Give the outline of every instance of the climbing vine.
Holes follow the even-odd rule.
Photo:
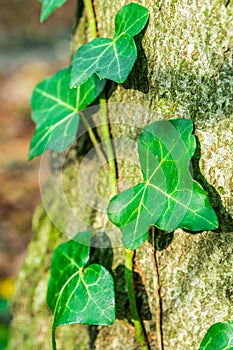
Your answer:
[[[196,148],[192,120],[174,119],[153,122],[143,129],[138,139],[138,148],[142,177],[141,182],[133,187],[119,193],[117,183],[117,165],[114,159],[114,151],[111,139],[106,96],[106,79],[123,84],[127,79],[137,58],[137,49],[134,37],[144,29],[149,19],[149,13],[146,8],[135,3],[128,4],[119,9],[115,19],[115,32],[112,38],[103,38],[97,37],[95,18],[91,0],[84,0],[93,39],[82,46],[74,53],[71,66],[58,71],[55,75],[44,80],[35,87],[31,98],[32,118],[36,125],[36,129],[30,145],[29,159],[39,155],[50,149],[56,152],[63,152],[74,142],[79,126],[80,118],[86,126],[91,140],[94,146],[98,146],[98,141],[82,111],[95,101],[99,100],[102,122],[102,139],[106,144],[106,155],[99,151],[99,157],[107,162],[111,195],[107,211],[109,220],[121,230],[123,243],[125,250],[125,265],[129,302],[137,340],[143,350],[149,350],[150,346],[138,311],[134,288],[133,267],[135,250],[143,244],[151,232],[154,240],[155,227],[166,232],[173,232],[177,227],[193,231],[212,230],[218,227],[218,219],[209,201],[207,194],[198,182],[194,181],[190,173],[189,164]],[[56,350],[55,331],[57,326],[75,323],[94,325],[110,325],[114,323],[116,310],[113,279],[109,271],[101,265],[95,264],[89,265],[91,232],[80,232],[71,240],[58,246],[53,253],[47,296],[48,303],[54,314],[52,337],[53,350]],[[153,268],[158,311],[156,328],[158,349],[163,349],[158,270],[155,256]],[[42,0],[41,21],[45,20],[55,9],[63,5],[67,0]],[[202,341],[201,349],[208,349]]]

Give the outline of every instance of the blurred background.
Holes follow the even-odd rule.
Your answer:
[[[46,77],[53,74],[59,69],[69,65],[69,43],[71,38],[75,8],[75,0],[70,0],[61,8],[55,11],[45,23],[41,24],[39,18],[41,5],[39,0],[0,0],[0,120],[1,124],[0,129],[0,250],[0,350],[4,349],[7,343],[9,323],[12,317],[9,312],[8,305],[14,289],[14,282],[24,258],[26,250],[32,236],[31,222],[34,209],[40,202],[40,194],[38,180],[40,158],[28,162],[27,157],[30,141],[34,131],[34,125],[30,118],[30,96],[35,85]]]

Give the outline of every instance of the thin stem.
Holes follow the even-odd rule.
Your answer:
[[[156,311],[155,309],[156,315],[156,329],[157,345],[157,349],[159,350],[163,350],[163,344],[162,323],[162,316],[161,312],[162,308],[161,302],[160,289],[159,277],[158,264],[156,251],[155,246],[155,228],[156,227],[152,226],[152,256],[153,276],[153,281],[154,285],[155,295]]]
[[[85,116],[81,113],[80,112],[81,119],[87,130],[91,141],[101,162],[103,165],[105,170],[108,171],[109,169],[107,164],[106,163],[106,159],[103,154],[101,150],[100,151],[99,143],[96,137],[94,132],[93,131],[91,126]]]
[[[141,346],[143,350],[149,350],[144,332],[143,326],[138,313],[135,292],[134,288],[133,267],[133,259],[135,251],[131,250],[125,249],[125,264],[126,282],[127,284],[130,307],[135,328],[136,336],[138,342]],[[109,168],[109,175],[111,190],[112,195],[116,195],[118,192],[116,170],[116,166],[114,157],[114,153],[111,141],[109,126],[108,118],[108,114],[106,100],[105,95],[103,92],[100,98],[100,102],[102,114],[101,113],[102,121],[102,130],[104,139],[106,143],[106,152],[108,160]]]
[[[56,330],[53,326],[52,331],[52,349],[55,350],[56,350],[56,343],[55,332]]]
[[[104,165],[105,170],[107,170],[111,172],[110,167],[110,165],[106,164],[106,160],[102,152],[99,147],[99,143],[87,119],[82,115],[81,116],[82,121],[86,128],[88,132],[90,139],[92,142],[101,161]],[[93,5],[92,0],[84,0],[84,4],[86,8],[88,20],[89,25],[90,25],[92,37],[93,39],[97,37],[97,32],[96,23]],[[107,153],[107,157],[109,160],[109,157]],[[105,104],[106,106],[106,102],[105,100]],[[107,126],[108,128],[108,123]]]
[[[143,328],[143,326],[138,313],[135,292],[134,288],[133,267],[133,259],[135,251],[131,250],[125,249],[125,264],[126,282],[127,284],[130,307],[135,328],[136,336],[138,343],[142,346],[142,350],[149,350]],[[109,126],[107,106],[106,101],[105,95],[103,92],[100,98],[100,102],[102,114],[101,113],[102,121],[102,130],[104,139],[106,143],[106,152],[108,160],[109,168],[109,175],[111,190],[112,195],[116,195],[118,192],[116,172],[116,166],[114,157],[114,153],[111,141]]]
[[[116,167],[114,153],[111,139],[109,127],[108,114],[106,101],[105,92],[102,92],[100,99],[101,115],[102,127],[103,139],[105,143],[107,157],[108,161],[109,169],[109,177],[110,183],[111,193],[114,197],[118,192],[117,182]]]
[[[149,350],[143,328],[143,326],[138,313],[134,288],[133,269],[133,263],[134,251],[125,249],[125,261],[126,281],[128,288],[128,293],[131,311],[135,328],[136,333],[136,337],[143,350]],[[117,172],[115,160],[113,147],[110,132],[110,128],[109,123],[106,96],[105,91],[103,91],[100,97],[101,114],[102,128],[103,138],[105,142],[107,159],[109,168],[109,178],[112,197],[118,193],[117,178]],[[97,31],[95,17],[92,0],[84,0],[84,4],[87,10],[88,21],[90,25],[93,39],[97,37]]]
[[[92,37],[93,39],[97,37],[97,32],[95,16],[93,6],[92,0],[84,0],[84,5],[86,9],[87,13],[88,21],[89,25],[90,25]]]
[[[142,324],[138,313],[136,301],[135,291],[134,287],[133,270],[133,265],[134,251],[125,249],[125,260],[126,280],[127,284],[130,307],[133,318],[136,334],[137,339],[140,345],[142,350],[149,350],[149,349]]]

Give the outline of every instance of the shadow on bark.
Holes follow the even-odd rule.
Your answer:
[[[146,55],[142,45],[142,40],[146,31],[147,27],[147,24],[146,27],[134,38],[137,49],[138,54],[137,59],[131,72],[128,78],[125,83],[122,84],[123,88],[128,89],[134,89],[141,92],[145,94],[149,92],[148,69],[148,65]]]
[[[83,16],[84,6],[83,0],[78,0],[80,1],[77,1],[75,17],[75,22],[73,28],[73,36],[74,36],[77,29],[80,21]]]
[[[201,184],[201,185],[208,194],[209,199],[211,204],[217,215],[219,222],[219,227],[215,230],[212,231],[217,234],[224,233],[228,233],[232,231],[233,225],[233,219],[224,207],[220,196],[216,189],[211,185],[210,185],[202,174],[200,168],[199,164],[201,156],[201,146],[199,141],[196,136],[196,149],[194,155],[192,159],[193,175],[194,180]],[[155,235],[154,248],[159,251],[166,249],[172,241],[174,236],[173,232],[169,233],[155,228]],[[201,233],[204,231],[193,231],[182,229],[186,232],[193,234]],[[152,244],[152,239],[150,234],[148,241]]]
[[[197,137],[196,138],[196,150],[192,159],[193,172],[193,176],[195,180],[201,184],[204,189],[208,194],[210,201],[210,202],[214,209],[217,215],[219,222],[219,228],[215,230],[214,231],[214,232],[219,233],[227,233],[232,231],[233,225],[233,219],[229,213],[227,211],[222,203],[221,197],[220,196],[216,189],[211,185],[210,185],[202,174],[200,170],[199,162],[201,157],[201,146],[199,141]]]
[[[151,245],[154,246],[155,250],[160,251],[164,250],[169,246],[173,239],[174,235],[174,231],[170,232],[166,232],[162,230],[161,230],[154,226],[155,232],[154,243],[153,245],[152,235],[152,231],[150,227],[149,232],[149,236],[148,240]]]
[[[127,79],[121,86],[125,89],[133,89],[141,92],[147,94],[149,91],[148,69],[148,65],[146,55],[144,49],[142,45],[142,40],[146,31],[147,25],[138,35],[137,34],[134,38],[137,49],[137,58],[132,70]],[[110,99],[111,96],[117,88],[118,84],[112,81],[108,80],[106,87],[107,95],[107,99]]]

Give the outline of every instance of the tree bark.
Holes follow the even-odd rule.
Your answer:
[[[175,231],[173,238],[167,248],[158,252],[158,256],[162,301],[162,313],[164,344],[164,350],[175,349],[180,350],[197,349],[204,334],[211,324],[232,318],[233,279],[232,274],[233,269],[232,200],[233,168],[232,164],[233,134],[233,2],[225,5],[223,0],[153,0],[149,1],[134,1],[147,7],[150,13],[149,23],[143,34],[138,35],[136,39],[139,52],[138,59],[132,73],[126,83],[117,86],[111,84],[109,92],[109,102],[127,103],[117,117],[118,124],[112,126],[112,134],[115,139],[128,136],[132,139],[137,139],[139,129],[156,119],[185,118],[193,120],[198,141],[198,149],[192,162],[194,176],[202,185],[208,193],[219,219],[220,227],[214,232],[205,232],[198,234],[190,234],[179,229]],[[52,315],[46,304],[45,298],[52,251],[65,238],[48,218],[45,210],[42,205],[34,215],[34,237],[29,247],[26,259],[18,278],[12,306],[14,317],[12,325],[12,335],[8,350],[23,349],[51,349],[51,342],[50,338]],[[58,349],[108,350],[115,349],[140,349],[136,341],[128,304],[123,268],[122,247],[118,246],[110,250],[102,250],[108,257],[103,258],[104,264],[110,268],[116,282],[117,306],[117,321],[112,327],[101,327],[78,325],[60,327],[57,331],[57,339]],[[139,307],[152,349],[156,349],[155,324],[156,317],[151,260],[151,245],[146,242],[138,251],[136,258],[136,288]],[[64,172],[65,190],[77,212],[83,212],[86,222],[97,227],[104,217],[93,212],[86,204],[79,200],[79,190],[73,184],[82,158],[77,158],[71,150]],[[114,18],[120,7],[131,1],[95,0],[95,6],[100,36],[112,36],[114,31]],[[120,182],[134,184],[140,179],[140,172],[123,160],[119,160],[118,167]],[[84,11],[78,31],[75,36],[73,48],[80,44],[81,33],[87,28]],[[59,199],[54,197],[50,204],[50,216],[59,210]],[[52,192],[56,183],[56,166],[47,187],[47,193]],[[106,191],[107,178],[103,175],[98,187],[101,194]],[[128,112],[129,104],[137,105],[137,115]],[[73,226],[67,217],[61,216],[62,225]],[[90,158],[87,167],[87,173],[96,167]],[[86,179],[84,191],[91,196],[88,179]],[[122,146],[122,153],[127,154],[127,146]]]

